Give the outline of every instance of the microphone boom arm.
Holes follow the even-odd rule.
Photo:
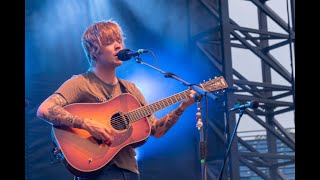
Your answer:
[[[194,84],[191,84],[172,73],[168,72],[166,72],[147,63],[143,62],[141,58],[138,56],[134,58],[136,58],[136,62],[142,64],[146,65],[158,71],[163,74],[164,74],[164,77],[167,78],[169,77],[175,79],[179,81],[186,86],[190,87],[194,90],[199,94],[201,95],[210,97],[212,100],[217,101],[218,99],[218,97],[211,93],[198,86]]]

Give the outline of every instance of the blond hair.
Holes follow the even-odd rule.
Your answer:
[[[94,67],[96,63],[96,59],[95,59],[99,52],[101,47],[112,43],[115,41],[121,42],[124,46],[124,42],[123,32],[120,26],[116,21],[111,20],[108,20],[104,21],[100,21],[96,22],[90,26],[86,29],[82,36],[81,43],[83,48],[85,52],[86,57],[89,63],[89,70],[93,68]]]

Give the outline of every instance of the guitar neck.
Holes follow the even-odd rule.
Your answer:
[[[153,103],[139,108],[127,113],[126,115],[130,122],[134,122],[145,117],[149,116],[153,113],[179,102],[185,100],[189,97],[189,92],[190,91],[186,90],[179,93],[173,95],[166,98]]]

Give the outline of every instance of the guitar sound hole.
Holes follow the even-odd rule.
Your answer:
[[[129,129],[129,121],[127,117],[123,114],[119,113],[115,114],[114,114],[111,119],[111,124],[114,129],[118,130],[122,130]]]

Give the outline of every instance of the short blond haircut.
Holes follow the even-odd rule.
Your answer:
[[[91,69],[95,67],[96,61],[96,59],[95,59],[99,52],[101,47],[112,43],[115,41],[121,42],[124,47],[124,39],[123,32],[120,26],[116,21],[110,20],[106,20],[104,21],[100,21],[96,22],[90,26],[86,29],[82,36],[81,43],[83,48],[85,52],[86,57],[89,63],[89,69]]]

